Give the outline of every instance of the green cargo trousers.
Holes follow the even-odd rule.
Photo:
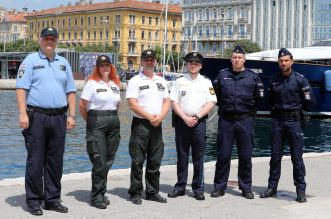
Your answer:
[[[107,190],[107,177],[109,170],[113,164],[114,160],[118,147],[120,139],[120,123],[118,115],[98,115],[88,116],[87,119],[86,132],[87,150],[90,160],[93,166],[91,173],[92,184],[91,195],[91,202],[95,203],[99,203],[104,201],[104,196]]]
[[[161,125],[157,127],[152,126],[148,120],[135,117],[133,117],[131,129],[131,134],[129,146],[129,152],[132,160],[131,167],[130,183],[129,194],[132,196],[136,194],[141,194],[143,190],[143,184],[142,180],[143,170],[143,165],[147,157],[146,171],[145,175],[146,191],[146,196],[151,196],[159,192],[159,184],[160,172],[159,170],[164,151],[164,144],[162,138],[162,127]]]

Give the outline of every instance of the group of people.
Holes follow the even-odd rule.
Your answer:
[[[246,199],[253,199],[252,184],[252,150],[254,146],[254,125],[256,110],[265,98],[265,90],[258,74],[244,66],[245,60],[245,51],[237,45],[232,52],[231,59],[232,67],[221,71],[213,82],[199,73],[202,66],[203,56],[196,52],[189,53],[183,58],[187,65],[188,74],[176,80],[175,84],[169,93],[166,81],[161,77],[154,74],[156,59],[155,51],[148,49],[141,53],[141,71],[128,82],[126,98],[133,115],[129,148],[131,159],[130,187],[128,191],[133,204],[142,204],[143,186],[143,167],[146,159],[145,182],[145,199],[166,204],[167,200],[159,194],[160,167],[164,151],[164,145],[162,135],[162,124],[172,104],[172,109],[177,155],[177,182],[168,194],[169,199],[185,195],[188,175],[189,152],[191,147],[194,171],[192,182],[192,189],[196,200],[205,200],[204,189],[204,154],[206,143],[206,125],[208,114],[217,103],[218,109],[217,158],[214,181],[214,190],[210,196],[216,198],[224,195],[229,176],[231,157],[233,146],[237,145],[239,158],[238,175],[239,188]],[[26,200],[29,212],[34,215],[43,215],[40,205],[44,203],[45,209],[65,213],[69,210],[61,204],[61,181],[63,166],[63,157],[66,131],[75,127],[76,90],[70,65],[65,59],[55,53],[58,37],[57,30],[47,27],[40,34],[40,51],[29,55],[22,63],[17,74],[17,99],[20,116],[19,120],[27,151],[26,173],[25,178]],[[110,202],[105,195],[107,191],[107,177],[114,160],[120,141],[120,122],[118,114],[120,99],[120,80],[108,56],[100,54],[96,61],[96,66],[87,80],[79,101],[79,110],[82,117],[86,122],[86,148],[92,167],[91,175],[92,185],[90,199],[92,206],[101,209],[106,209]],[[288,140],[290,146],[293,165],[293,176],[296,189],[298,202],[306,202],[305,168],[302,157],[303,149],[303,133],[301,128],[302,110],[308,109],[314,101],[308,80],[292,70],[293,56],[287,49],[283,48],[279,51],[278,60],[280,71],[271,81],[267,98],[272,109],[273,123],[270,168],[270,172],[267,190],[260,195],[261,199],[276,196],[281,167],[281,160],[283,153],[284,142]]]

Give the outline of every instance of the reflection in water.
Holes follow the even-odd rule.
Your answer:
[[[26,152],[21,131],[18,125],[18,112],[16,104],[15,91],[0,91],[1,104],[0,109],[0,179],[6,178],[23,177],[25,172]],[[91,165],[86,153],[85,142],[85,123],[80,116],[77,115],[76,128],[67,134],[66,149],[64,159],[64,173],[79,172],[87,172],[91,170]],[[305,152],[320,152],[331,151],[331,134],[327,131],[331,124],[331,120],[312,120],[305,130]],[[132,117],[127,104],[124,93],[122,93],[122,100],[119,111],[121,126],[121,140],[113,167],[117,169],[124,168],[129,168],[131,164],[128,149],[131,121]],[[253,152],[253,156],[270,156],[270,143],[271,119],[263,118],[258,118],[256,122],[255,141],[255,147]],[[165,146],[165,152],[162,164],[176,164],[176,151],[174,133],[171,123],[170,112],[163,124],[163,131]],[[208,123],[207,132],[207,143],[205,161],[212,161],[216,159],[217,115]],[[233,154],[233,158],[237,157],[236,147],[234,147]],[[285,154],[289,153],[288,147],[285,147]],[[80,98],[80,91],[76,97]]]

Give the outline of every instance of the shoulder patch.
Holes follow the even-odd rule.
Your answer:
[[[221,70],[220,71],[220,72],[225,71],[229,71],[230,69],[231,68],[226,68]]]
[[[25,72],[24,68],[20,68],[18,71],[18,78],[22,78]]]

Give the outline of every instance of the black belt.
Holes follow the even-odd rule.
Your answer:
[[[288,117],[299,117],[300,119],[300,115],[301,115],[299,110],[293,111],[284,111],[276,109],[274,109],[273,111],[272,109],[272,114],[277,116]]]
[[[117,110],[89,110],[88,113],[89,116],[104,116],[117,115],[118,111],[117,113]]]
[[[67,106],[60,108],[45,108],[29,105],[27,105],[27,109],[30,111],[32,111],[45,114],[52,115],[62,114],[66,112],[67,112],[68,108]]]
[[[221,112],[220,115],[224,118],[232,120],[240,120],[248,118],[255,116],[255,112],[241,113],[233,113],[225,112]]]

